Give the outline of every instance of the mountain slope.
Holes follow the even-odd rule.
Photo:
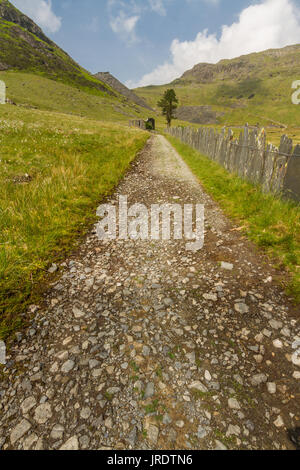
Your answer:
[[[96,119],[123,122],[129,119],[146,117],[145,110],[110,86],[93,76],[79,65],[65,52],[46,36],[40,28],[29,18],[18,10],[7,0],[0,0],[0,79],[6,82],[8,99],[18,105],[52,111],[78,115]]]
[[[238,80],[238,81],[263,77],[274,77],[283,73],[300,72],[300,63],[299,59],[300,49],[300,44],[279,49],[272,49],[259,53],[254,53],[230,60],[222,60],[215,65],[203,63],[198,64],[188,71],[184,73],[180,79],[174,81],[173,83],[177,85],[196,83],[211,83],[222,80]]]
[[[144,100],[138,96],[132,91],[129,89],[112,75],[108,72],[100,72],[96,74],[95,73],[94,77],[105,83],[111,87],[111,88],[119,93],[125,97],[129,100],[140,106],[149,110],[153,109],[147,104],[145,100]]]
[[[29,18],[18,10],[7,0],[0,0],[0,70],[19,70],[37,73],[56,80],[75,86],[79,86],[90,91],[114,94],[110,87],[96,79],[79,65],[66,53],[47,37],[39,27]]]
[[[292,104],[291,98],[292,92],[292,83],[300,77],[300,44],[279,49],[275,49],[253,54],[246,55],[232,60],[223,60],[216,64],[198,64],[192,69],[184,73],[182,77],[167,85],[161,86],[151,86],[135,90],[136,94],[146,100],[151,106],[156,106],[158,100],[167,88],[174,88],[179,98],[180,106],[184,107],[184,114],[186,121],[197,122],[196,111],[195,107],[199,107],[198,112],[199,122],[203,124],[211,122],[212,113],[215,113],[215,123],[222,125],[243,125],[246,121],[253,125],[259,122],[264,125],[300,127],[299,108]],[[205,110],[206,106],[210,106],[210,121],[205,122]],[[191,107],[189,119],[187,107]],[[183,114],[179,108],[179,114],[181,118]]]
[[[97,94],[83,92],[80,88],[72,86],[31,73],[18,71],[2,71],[0,74],[0,79],[5,81],[7,89],[7,96],[10,101],[21,107],[71,114],[96,120],[122,122],[127,123],[131,119],[141,119],[146,118],[145,110],[120,97],[120,98],[101,93]],[[2,116],[3,107],[0,107],[0,116]]]

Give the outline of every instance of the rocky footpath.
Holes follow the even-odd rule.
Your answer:
[[[79,251],[59,268],[52,266],[54,281],[43,304],[31,307],[32,322],[27,331],[18,333],[1,377],[0,390],[0,449],[295,449],[299,424],[299,345],[300,337],[297,311],[273,281],[278,274],[228,220],[201,187],[175,151],[162,136],[153,136],[138,160],[115,193],[111,203],[117,203],[118,195],[128,195],[129,202],[150,204],[163,202],[204,203],[206,210],[206,236],[204,248],[198,252],[185,251],[185,241],[99,241],[95,231],[89,234]]]

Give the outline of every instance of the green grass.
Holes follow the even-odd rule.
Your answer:
[[[114,188],[148,138],[148,133],[113,124],[72,117],[67,115],[21,109],[13,106],[1,106],[0,111],[0,163],[1,167],[0,180],[0,338],[4,339],[21,326],[20,313],[26,311],[26,306],[36,300],[48,275],[47,271],[52,262],[61,260],[68,253],[96,219],[96,207]]]
[[[136,361],[131,361],[130,365],[134,372],[138,373],[140,369],[139,366],[134,362]]]
[[[201,182],[206,191],[216,200],[228,216],[236,220],[240,225],[245,227],[244,231],[248,237],[266,252],[274,261],[278,267],[286,269],[291,276],[287,288],[288,293],[293,296],[296,302],[300,302],[300,206],[293,202],[285,201],[270,194],[265,194],[257,187],[229,173],[222,167],[173,137],[166,135],[167,138],[184,159]]]
[[[160,400],[156,399],[153,401],[148,405],[144,407],[146,415],[152,414],[157,412],[159,407],[159,401]]]
[[[218,440],[222,443],[228,448],[230,449],[231,446],[236,444],[236,436],[228,436],[227,438],[226,434],[218,429],[216,429],[214,430],[215,438]]]

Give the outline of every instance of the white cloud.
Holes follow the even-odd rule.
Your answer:
[[[120,35],[126,41],[131,43],[136,41],[135,27],[140,17],[136,15],[132,16],[127,16],[122,10],[117,17],[111,19],[110,24],[112,29],[115,33]]]
[[[138,83],[128,82],[127,85],[131,87],[146,86],[151,84],[158,85],[170,82],[195,65],[202,62],[215,63],[224,58],[230,59],[245,54],[262,51],[271,48],[278,48],[300,42],[300,13],[293,0],[264,0],[254,5],[251,5],[242,11],[239,16],[238,21],[229,26],[223,25],[221,36],[218,38],[216,33],[210,35],[207,30],[199,32],[194,41],[187,41],[181,42],[177,39],[173,40],[170,50],[171,54],[171,61],[159,66],[153,71],[142,78]]]
[[[167,12],[165,3],[171,2],[174,0],[147,0],[145,3],[145,0],[107,0],[107,7],[110,18],[110,25],[112,30],[121,37],[121,39],[129,44],[135,43],[138,39],[136,31],[136,27],[138,22],[146,13],[153,12],[161,16],[166,16]]]
[[[164,4],[164,0],[149,0],[150,9],[155,12],[162,16],[165,16],[167,12],[166,13],[166,8]]]
[[[121,37],[122,40],[128,44],[131,44],[137,41],[136,26],[140,18],[141,11],[142,11],[140,7],[135,0],[131,0],[127,2],[122,0],[108,0],[107,4],[107,8],[109,13],[110,19],[110,26],[113,32]]]
[[[61,26],[61,18],[55,15],[52,9],[52,5],[51,0],[11,0],[14,5],[38,24],[42,28],[46,31],[53,33],[57,32]]]

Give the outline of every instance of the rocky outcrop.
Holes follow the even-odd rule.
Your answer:
[[[212,83],[218,80],[242,80],[256,76],[261,73],[267,73],[269,69],[273,71],[273,69],[291,67],[295,68],[300,50],[300,45],[294,45],[279,49],[271,49],[263,52],[246,55],[232,60],[222,60],[216,64],[202,63],[197,64],[190,70],[184,73],[180,79],[175,80],[174,84],[189,83]]]
[[[16,24],[20,26],[33,34],[43,41],[49,44],[53,44],[52,42],[43,32],[31,19],[21,12],[16,8],[7,0],[0,0],[0,16],[5,20]]]
[[[151,107],[141,98],[139,97],[118,80],[112,75],[108,72],[100,72],[96,74],[95,73],[95,77],[108,85],[114,90],[121,94],[122,95],[130,101],[135,103],[136,104],[149,110],[153,111]]]
[[[192,123],[204,125],[207,124],[218,124],[218,117],[222,115],[222,113],[218,113],[214,111],[211,106],[182,106],[177,109],[176,114],[177,119],[178,119]]]

